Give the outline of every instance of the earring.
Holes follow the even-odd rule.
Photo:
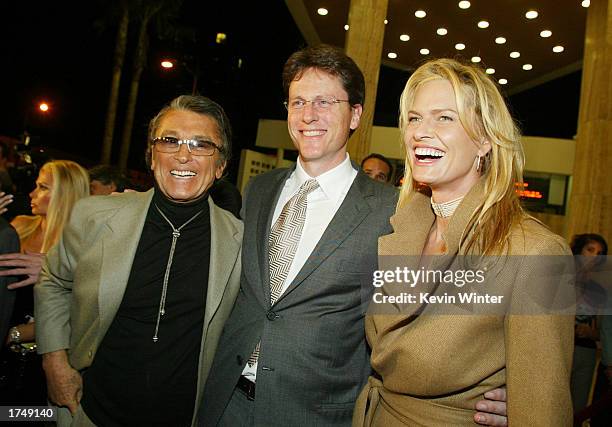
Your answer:
[[[476,172],[480,172],[480,168],[481,162],[482,157],[481,156],[477,156],[476,171]]]

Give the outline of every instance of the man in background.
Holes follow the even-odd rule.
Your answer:
[[[381,154],[373,153],[362,159],[361,166],[362,170],[371,178],[383,183],[389,183],[392,177],[393,168],[391,162]]]
[[[8,170],[9,153],[9,149],[8,145],[4,142],[0,141],[0,192],[10,193],[14,192],[14,188],[12,180]]]
[[[125,174],[115,167],[107,165],[99,165],[89,169],[90,181],[90,191],[91,195],[108,195],[114,192],[124,192],[126,188],[130,188],[129,181]]]

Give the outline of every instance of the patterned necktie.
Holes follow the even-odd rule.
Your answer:
[[[306,217],[307,199],[308,194],[317,189],[319,185],[315,179],[311,179],[302,184],[298,191],[284,206],[269,235],[269,254],[270,276],[271,306],[275,303],[282,293],[283,285],[286,279],[299,244]],[[255,364],[259,355],[260,342],[249,358],[247,363],[251,366]]]

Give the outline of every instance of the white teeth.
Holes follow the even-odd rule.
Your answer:
[[[192,171],[182,170],[174,170],[170,171],[170,173],[175,176],[179,176],[183,177],[190,176],[195,176],[196,174],[196,173]]]
[[[421,156],[440,157],[444,157],[445,153],[439,150],[433,148],[423,147],[419,147],[415,148],[415,154]]]
[[[306,130],[302,131],[303,135],[308,137],[317,136],[323,135],[325,132],[320,130]]]

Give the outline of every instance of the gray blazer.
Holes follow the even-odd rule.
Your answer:
[[[68,348],[70,364],[77,370],[85,369],[91,365],[99,345],[113,320],[122,300],[153,193],[151,189],[145,193],[125,193],[121,195],[89,197],[81,200],[76,204],[59,243],[49,251],[39,282],[35,287],[35,312],[38,350],[40,354]],[[243,228],[242,223],[228,212],[217,207],[209,197],[211,232],[210,266],[199,365],[198,389],[195,408],[199,406],[203,388],[224,323],[230,313],[239,288],[240,268],[240,246]]]
[[[395,208],[397,194],[394,188],[376,182],[360,171],[336,214],[298,275],[274,306],[270,306],[268,239],[274,209],[285,182],[293,170],[278,169],[254,178],[246,192],[243,213],[245,232],[243,243],[243,265],[240,291],[233,311],[225,326],[204,392],[203,406],[200,411],[200,425],[215,426],[228,402],[250,354],[261,339],[261,350],[258,362],[254,418],[256,426],[327,426],[350,425],[354,403],[370,372],[369,355],[364,334],[364,302],[371,287],[372,273],[377,267],[377,238],[392,231],[388,220]]]
[[[13,282],[17,281],[17,277],[12,276],[0,277],[0,339],[4,340],[10,326],[10,321],[13,309],[15,298],[15,291],[7,289],[7,286]],[[0,216],[0,254],[14,253],[19,252],[20,245],[18,236],[14,228]]]

